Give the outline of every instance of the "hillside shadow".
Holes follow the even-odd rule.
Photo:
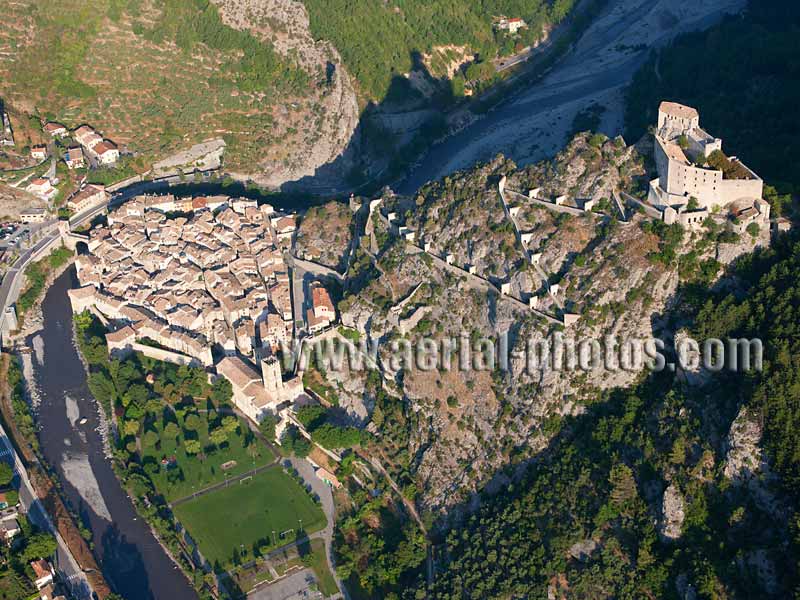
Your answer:
[[[523,507],[540,499],[544,505],[535,507],[540,521],[538,534],[569,544],[593,537],[591,532],[599,528],[597,517],[606,511],[602,528],[607,532],[619,526],[618,515],[607,513],[613,497],[612,468],[622,464],[631,469],[637,495],[646,502],[646,519],[656,525],[661,519],[662,497],[669,483],[683,480],[671,465],[674,459],[663,460],[674,451],[673,434],[666,433],[671,421],[679,417],[692,421],[697,436],[707,441],[716,465],[726,457],[726,437],[747,393],[748,377],[727,371],[716,375],[703,387],[685,387],[676,374],[667,369],[641,377],[628,386],[598,393],[597,400],[583,407],[583,414],[562,416],[553,436],[544,448],[527,457],[523,447],[514,448],[509,461],[469,499],[457,503],[435,522],[431,535],[435,555],[442,555],[442,562],[434,565],[434,572],[445,569],[450,540],[465,539],[477,529],[492,527],[491,519],[506,514],[503,507]],[[655,333],[666,342],[664,353],[667,361],[677,360],[671,348],[676,321],[686,326],[695,323],[706,300],[720,302],[724,292],[707,290],[703,298],[695,285],[682,284],[666,302],[664,311],[650,314]],[[721,510],[700,524],[686,520],[680,543],[688,547],[715,546],[711,532],[728,532],[731,527],[727,514]],[[741,258],[738,265],[730,266],[724,276],[740,278],[745,286],[752,286],[775,264],[774,252],[763,251]],[[717,509],[724,498],[730,504],[749,502],[747,487],[715,488],[713,480],[708,480],[709,502]],[[776,530],[763,511],[755,512],[750,526],[758,523],[754,530],[736,537],[766,543],[772,541],[767,532]],[[582,506],[583,516],[572,510],[570,483],[577,485],[580,480],[591,481],[591,499]],[[592,550],[584,557],[565,557],[580,569],[602,561],[601,551]],[[685,466],[700,464],[703,447],[689,446]],[[556,494],[569,522],[558,523],[559,505],[547,506],[548,494]],[[719,575],[730,561],[728,556],[712,563],[710,568]],[[661,540],[654,547],[655,551],[668,550],[670,542]],[[740,477],[746,482],[755,469],[744,467]],[[684,560],[679,554],[675,564]],[[520,459],[513,458],[519,449]],[[514,523],[504,523],[510,529]]]
[[[362,110],[356,127],[344,149],[336,159],[317,168],[314,174],[283,184],[280,189],[281,193],[293,195],[300,193],[324,195],[340,194],[349,191],[367,195],[378,191],[383,182],[396,178],[419,154],[423,149],[447,131],[442,109],[453,105],[454,99],[448,79],[434,77],[425,65],[420,52],[412,50],[410,57],[412,67],[410,71],[417,85],[404,76],[396,75],[392,78],[381,100],[369,102]],[[326,73],[329,80],[339,76],[335,66],[329,63]]]

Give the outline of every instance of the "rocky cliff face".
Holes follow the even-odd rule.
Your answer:
[[[346,173],[353,148],[347,149],[359,120],[359,109],[353,85],[337,51],[331,44],[314,41],[310,33],[308,13],[302,3],[294,0],[215,0],[225,23],[235,28],[251,31],[257,37],[271,42],[279,52],[295,59],[309,74],[314,82],[311,95],[295,107],[294,114],[280,114],[279,125],[291,139],[277,148],[259,164],[259,172],[246,171],[247,175],[260,184],[273,187],[308,176],[313,176],[320,166],[339,160],[342,174]]]
[[[742,407],[731,425],[729,432],[724,444],[725,454],[724,474],[735,486],[747,489],[760,508],[776,518],[786,518],[787,513],[775,492],[777,478],[772,471],[766,454],[761,446],[762,436],[762,427],[760,422],[746,407]]]
[[[685,517],[685,507],[684,500],[679,490],[674,483],[668,486],[664,493],[662,501],[662,516],[659,526],[659,532],[664,539],[669,540],[675,540],[681,537],[683,524]]]
[[[646,180],[645,164],[637,149],[618,142],[580,135],[554,161],[521,169],[502,157],[424,188],[412,199],[387,194],[373,214],[348,276],[346,297],[340,305],[343,322],[381,344],[381,366],[392,382],[381,385],[402,407],[403,427],[371,424],[371,428],[386,445],[387,465],[416,486],[420,505],[435,510],[463,502],[508,463],[525,463],[548,444],[564,415],[579,415],[600,390],[630,386],[641,376],[645,364],[625,359],[631,354],[615,349],[610,363],[589,344],[575,355],[585,369],[532,363],[530,348],[539,348],[557,332],[575,343],[614,336],[621,346],[627,340],[648,340],[669,330],[661,316],[677,300],[678,283],[703,277],[709,284],[718,277],[719,267],[714,259],[720,243],[719,231],[686,231],[655,224],[639,213],[622,223],[609,200],[614,189],[635,190],[639,179]],[[454,339],[470,346],[482,338],[498,341],[505,335],[511,355],[507,369],[459,370],[456,350],[450,353],[456,367],[427,369],[394,365],[391,344],[402,339],[417,349],[425,339]],[[506,175],[507,188],[525,193],[531,187],[541,187],[542,197],[566,196],[566,205],[581,206],[584,199],[595,199],[600,206],[594,214],[563,214],[515,195],[520,229],[534,233],[522,243],[502,205],[496,184]],[[683,503],[677,488],[671,485],[661,501],[664,537],[677,538],[681,533]],[[410,331],[401,331],[399,323],[423,307],[426,313]],[[415,233],[414,241],[403,240],[391,231],[405,226]],[[567,331],[561,323],[565,312],[580,316]],[[360,392],[351,380],[349,393],[373,398],[376,389]],[[754,240],[740,240],[738,253],[753,249]],[[536,267],[525,257],[535,252],[541,255]],[[500,294],[501,284],[511,281],[512,287]],[[530,298],[536,298],[536,311],[530,308]]]
[[[344,272],[351,247],[353,228],[353,214],[348,205],[334,201],[321,206],[313,207],[306,212],[298,228],[295,238],[295,252],[302,258],[313,261],[340,272]]]

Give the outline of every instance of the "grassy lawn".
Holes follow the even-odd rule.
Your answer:
[[[205,495],[176,506],[174,510],[176,516],[197,543],[202,553],[211,564],[226,568],[234,564],[234,554],[238,552],[244,562],[257,552],[262,553],[276,546],[273,542],[273,530],[280,546],[294,540],[301,520],[303,529],[309,534],[321,529],[327,524],[322,510],[315,504],[302,487],[279,467],[274,467],[259,474],[251,479]],[[280,534],[289,531],[284,538],[280,539]]]
[[[228,436],[228,441],[219,447],[211,443],[209,437],[209,426],[220,420],[217,415],[210,422],[207,414],[202,413],[195,415],[198,426],[196,431],[187,431],[186,420],[189,415],[177,415],[165,408],[161,418],[147,423],[145,429],[155,430],[159,441],[155,446],[142,445],[142,463],[154,465],[150,474],[156,488],[169,502],[182,498],[216,483],[272,462],[275,457],[268,447],[251,433],[245,422],[240,419],[238,428]],[[188,454],[185,445],[186,439],[198,439],[203,450],[198,454]],[[177,426],[177,436],[166,435],[164,429],[173,421]],[[161,466],[162,459],[175,458],[175,466],[169,468]],[[234,460],[236,465],[224,470],[220,466]]]
[[[324,541],[317,539],[311,541],[311,553],[305,562],[310,566],[316,576],[320,591],[326,596],[331,596],[339,591],[334,578],[329,569],[325,554]]]

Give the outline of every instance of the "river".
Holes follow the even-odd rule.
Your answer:
[[[34,371],[39,400],[40,445],[47,462],[56,469],[67,499],[90,526],[96,555],[105,576],[112,588],[129,600],[189,600],[198,597],[181,572],[168,557],[151,532],[145,521],[138,517],[131,502],[115,476],[109,459],[105,456],[98,407],[87,386],[86,375],[73,343],[72,330],[72,312],[66,290],[78,284],[71,267],[48,290],[42,305],[44,322],[43,330],[29,337],[28,342],[33,350]]]
[[[745,0],[611,0],[570,52],[542,79],[511,94],[490,111],[463,129],[431,147],[415,167],[395,188],[398,193],[412,194],[425,183],[489,159],[500,153],[522,165],[552,157],[566,144],[575,115],[595,103],[605,109],[598,129],[611,137],[623,133],[624,90],[651,50],[662,46],[681,33],[706,28],[721,19],[724,14],[741,11]]]

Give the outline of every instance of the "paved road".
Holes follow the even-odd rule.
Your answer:
[[[60,235],[58,230],[48,232],[33,246],[23,251],[10,269],[6,272],[0,285],[0,333],[5,327],[5,309],[17,301],[23,279],[22,275],[25,269],[31,261],[31,257],[48,244],[53,243]],[[69,220],[72,228],[78,227],[90,221],[107,210],[107,205],[103,204],[89,209]],[[58,221],[49,221],[44,223],[29,226],[32,236],[53,226]],[[111,199],[108,206],[116,206],[128,199],[124,193]]]
[[[64,580],[69,584],[73,594],[80,600],[92,598],[91,587],[80,568],[73,558],[64,541],[57,532],[32,487],[25,468],[5,432],[4,428],[0,424],[0,458],[11,464],[19,478],[19,492],[20,502],[32,523],[40,528],[54,534],[58,543],[56,554],[55,567]]]
[[[311,486],[313,492],[319,496],[323,511],[326,517],[327,526],[316,534],[323,539],[328,566],[339,588],[343,592],[344,598],[348,598],[346,588],[336,572],[333,557],[333,548],[332,543],[335,519],[335,508],[331,488],[316,475],[312,466],[306,459],[292,457],[288,459],[306,483]]]
[[[28,264],[32,256],[59,236],[57,232],[55,233],[50,233],[37,242],[34,246],[23,251],[15,263],[6,273],[0,286],[0,305],[4,311],[8,305],[15,303],[21,281],[18,277]]]

